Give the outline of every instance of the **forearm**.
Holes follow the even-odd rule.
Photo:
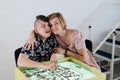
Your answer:
[[[74,58],[83,62],[85,62],[85,57],[84,56],[79,54],[80,53],[75,53],[68,50],[67,52],[67,56],[74,57]]]
[[[20,54],[18,60],[17,64],[18,64],[19,67],[23,67],[36,68],[44,68],[46,66],[42,63],[31,60],[26,56],[23,56],[26,54]]]

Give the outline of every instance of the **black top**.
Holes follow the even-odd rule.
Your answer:
[[[52,56],[53,50],[54,48],[58,47],[58,45],[57,41],[53,35],[52,35],[46,39],[45,43],[43,43],[43,42],[38,35],[35,36],[38,46],[34,48],[34,49],[33,51],[31,47],[30,50],[26,50],[23,48],[22,47],[21,53],[28,55],[30,59],[36,61],[41,62],[42,61],[46,61],[50,60],[51,54]]]

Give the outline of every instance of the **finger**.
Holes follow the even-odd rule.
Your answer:
[[[55,69],[57,69],[57,64],[55,64]]]
[[[56,55],[53,53],[50,60],[51,63],[56,63]]]
[[[52,60],[50,60],[50,63],[54,63],[54,61]]]
[[[27,47],[25,43],[24,48],[25,50]]]
[[[52,60],[53,61],[51,62],[56,64],[57,62],[57,60],[55,56]]]
[[[38,45],[36,40],[34,43],[35,47],[39,46]]]
[[[33,49],[37,47],[38,45],[36,41],[35,40]]]
[[[31,44],[32,48],[33,51],[34,49],[34,44],[35,43]]]
[[[54,59],[53,58],[52,63],[56,63],[56,60]]]
[[[55,63],[55,67],[57,68],[57,63]]]
[[[52,59],[51,58],[50,63],[54,63],[54,60]]]
[[[56,58],[56,63],[57,65],[58,61]]]
[[[27,42],[24,46],[24,49],[28,50],[28,45]]]
[[[57,63],[57,59],[55,54],[54,56],[54,61],[55,65]]]
[[[29,50],[31,46],[29,43],[27,46],[27,50]]]
[[[56,60],[55,59],[51,62],[55,64],[56,64]]]
[[[57,60],[53,59],[49,62],[54,63],[56,63],[56,61]]]
[[[52,69],[55,70],[57,68],[55,63],[52,63],[51,66]]]

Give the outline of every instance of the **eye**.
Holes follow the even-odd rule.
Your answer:
[[[55,23],[55,25],[58,25],[60,23]]]
[[[46,27],[44,24],[42,27]]]

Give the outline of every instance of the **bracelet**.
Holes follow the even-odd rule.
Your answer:
[[[67,49],[66,47],[64,55],[66,56],[67,54]]]

